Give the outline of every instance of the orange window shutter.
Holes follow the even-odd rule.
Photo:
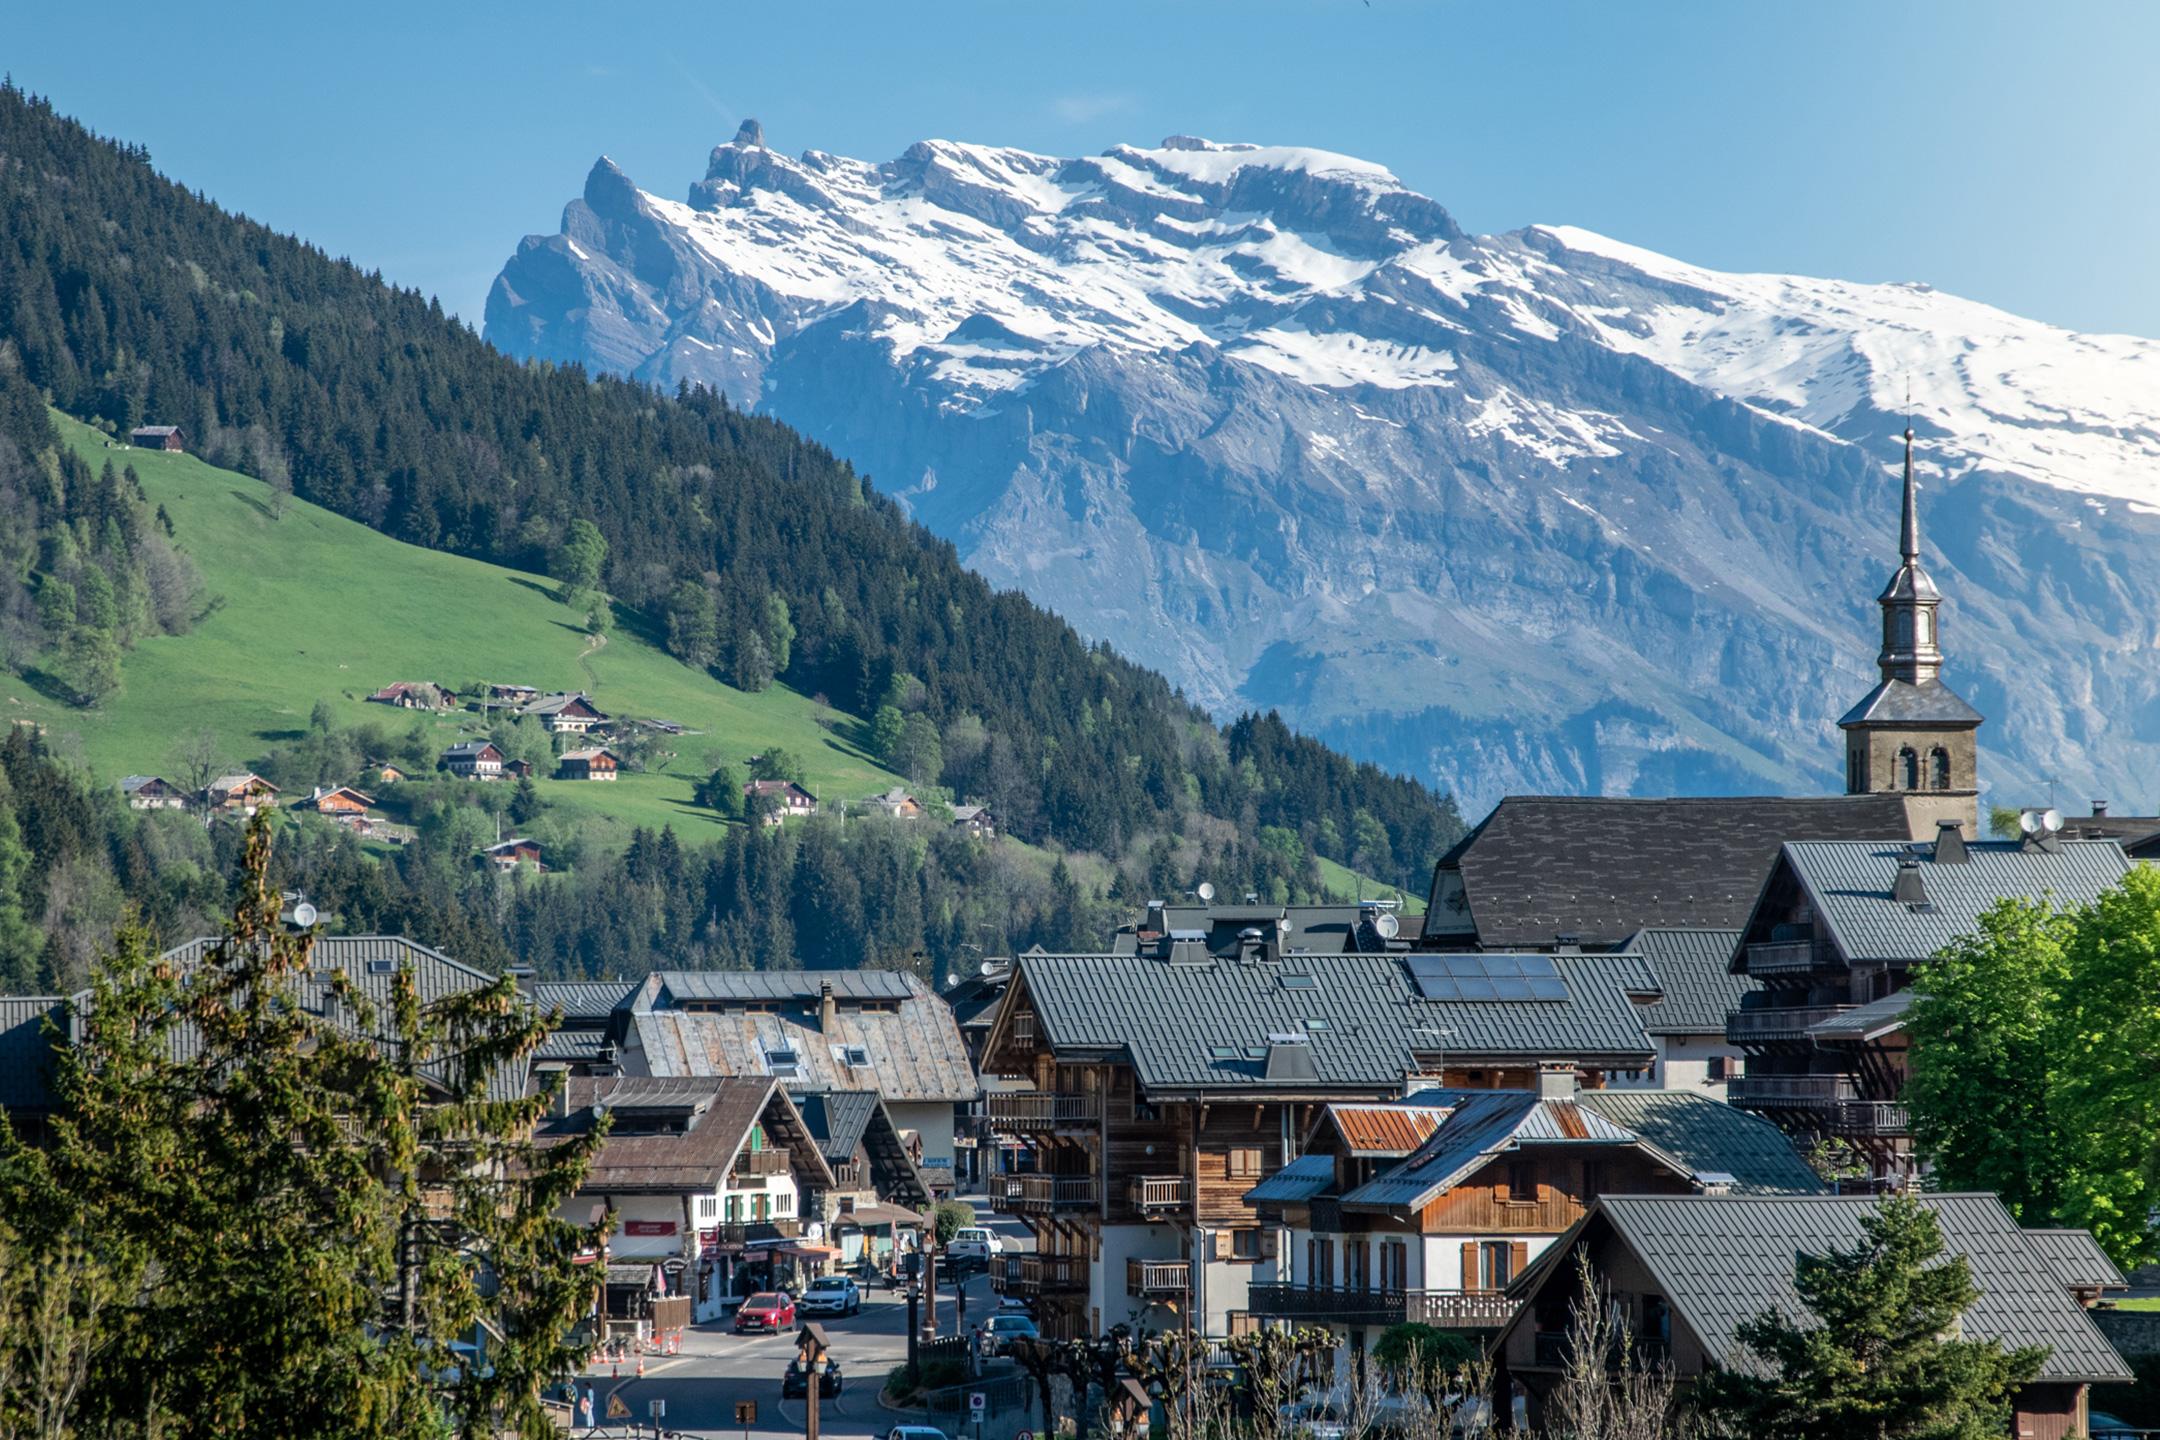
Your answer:
[[[1527,1242],[1518,1241],[1511,1243],[1510,1258],[1510,1277],[1519,1275],[1526,1269],[1529,1262],[1529,1248]]]
[[[1461,1246],[1461,1288],[1465,1290],[1474,1290],[1484,1288],[1480,1277],[1479,1248],[1475,1242],[1463,1242]]]

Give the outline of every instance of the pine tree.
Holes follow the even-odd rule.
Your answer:
[[[1763,1364],[1760,1376],[1736,1367],[1712,1371],[1694,1394],[1704,1414],[1755,1440],[1992,1440],[2008,1432],[2010,1392],[2037,1376],[2045,1351],[2030,1347],[2005,1352],[1999,1342],[1956,1339],[1958,1318],[1979,1294],[1964,1256],[1947,1257],[1937,1217],[1917,1199],[1889,1197],[1863,1223],[1863,1237],[1848,1249],[1798,1259],[1794,1287],[1810,1316],[1797,1320],[1771,1310],[1737,1327],[1736,1336]]]

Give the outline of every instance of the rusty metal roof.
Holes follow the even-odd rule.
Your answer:
[[[1415,1151],[1437,1128],[1449,1112],[1446,1106],[1395,1104],[1344,1104],[1326,1106],[1324,1119],[1338,1129],[1346,1152],[1362,1158],[1373,1157],[1401,1158]]]

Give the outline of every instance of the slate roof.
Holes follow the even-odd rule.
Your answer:
[[[0,997],[0,1110],[40,1111],[52,1108],[51,1076],[55,1053],[54,1037],[45,1031],[48,1016],[66,1034],[62,997]]]
[[[446,747],[442,752],[442,758],[476,756],[492,749],[497,749],[490,740],[483,739],[458,742]]]
[[[844,1163],[852,1158],[878,1106],[878,1097],[875,1091],[834,1091],[830,1092],[804,1092],[796,1098],[806,1123],[829,1162]]]
[[[886,1101],[971,1100],[979,1093],[974,1070],[951,1010],[917,976],[901,971],[664,972],[648,977],[631,1003],[628,1040],[642,1050],[645,1066],[656,1075],[767,1075],[767,1051],[793,1047],[798,1073],[784,1077],[793,1088],[823,1090],[877,1089]],[[820,1015],[820,984],[831,983],[837,1004],[830,1030]],[[867,1055],[868,1067],[846,1065],[835,1051],[858,1045]],[[850,999],[898,1002],[892,1009],[866,1010],[847,1003]],[[772,1006],[762,1013],[735,1007],[753,1002]]]
[[[1431,1001],[1420,996],[1401,953],[1294,955],[1272,963],[1209,958],[1185,964],[1143,955],[1023,955],[1015,962],[1045,1042],[1057,1051],[1122,1054],[1150,1090],[1261,1090],[1271,1034],[1304,1034],[1316,1075],[1296,1087],[1304,1091],[1392,1089],[1424,1057],[1602,1060],[1636,1069],[1653,1053],[1625,983],[1638,964],[1630,957],[1571,955],[1553,957],[1570,998],[1538,1003]],[[1312,984],[1291,988],[1284,979],[1301,976]]]
[[[1690,929],[1657,928],[1641,930],[1621,947],[1640,956],[1656,978],[1661,999],[1644,1007],[1644,1025],[1651,1035],[1723,1035],[1727,1012],[1739,1008],[1743,995],[1760,988],[1750,977],[1729,974],[1728,965],[1743,933],[1737,929]]]
[[[2096,1241],[2090,1231],[2082,1229],[2042,1228],[2025,1230],[2028,1240],[2064,1284],[2072,1289],[2129,1289],[2128,1280]]]
[[[1973,727],[1983,723],[1983,716],[1939,680],[1928,680],[1917,684],[1899,679],[1883,680],[1837,722],[1841,726],[1877,724],[1902,725],[1910,724],[1952,727]]]
[[[603,1142],[580,1189],[581,1193],[675,1193],[719,1190],[753,1126],[762,1121],[772,1142],[788,1146],[799,1179],[813,1185],[830,1182],[830,1174],[782,1086],[763,1078],[658,1079],[638,1077],[573,1077],[567,1080],[561,1097],[535,1135],[542,1144],[562,1142],[592,1130],[595,1105],[621,1113],[639,1111],[681,1116],[688,1124],[681,1133],[612,1135]]]
[[[418,998],[423,1006],[496,984],[497,978],[425,946],[398,936],[317,936],[311,954],[311,979],[303,984],[303,1001],[318,1009],[328,989],[328,971],[342,971],[348,983],[371,1002],[381,1016],[387,1016],[399,967],[411,966]],[[217,937],[200,937],[164,952],[164,958],[185,966],[206,964],[221,942]],[[490,1078],[488,1094],[503,1100],[524,1094],[526,1082],[525,1065],[506,1065]],[[194,1054],[200,1038],[187,1031],[173,1036],[178,1054]],[[438,1083],[447,1078],[441,1066],[424,1067]],[[337,1016],[349,1022],[350,1010],[339,1010]],[[87,991],[75,1003],[88,1005]]]
[[[2058,905],[2084,903],[2123,879],[2130,862],[2115,840],[2063,840],[2054,852],[2029,847],[2023,841],[1971,841],[1964,864],[1939,864],[1924,859],[1918,868],[1929,905],[1923,911],[1890,898],[1900,864],[1915,854],[1904,841],[1867,840],[1807,840],[1788,842],[1781,853],[1810,897],[1819,925],[1849,963],[1922,961],[1977,928],[1980,914],[2002,898],[2047,899]]]
[[[1689,1090],[1609,1089],[1580,1091],[1577,1102],[1607,1121],[1633,1133],[1645,1148],[1671,1160],[1677,1169],[1692,1176],[1721,1172],[1733,1175],[1732,1192],[1738,1194],[1816,1194],[1825,1189],[1821,1180],[1799,1155],[1784,1132],[1763,1117]]]
[[[1797,1317],[1804,1314],[1793,1287],[1795,1256],[1849,1248],[1862,1238],[1861,1221],[1879,1202],[1872,1196],[1687,1196],[1607,1197],[1524,1273],[1513,1293],[1529,1293],[1546,1281],[1571,1286],[1575,1280],[1554,1262],[1572,1251],[1574,1236],[1592,1225],[1607,1224],[1648,1267],[1659,1289],[1716,1364],[1758,1373],[1761,1364],[1733,1338],[1738,1324],[1769,1308]],[[2048,1349],[2038,1378],[2041,1383],[2120,1382],[2133,1378],[2130,1370],[2065,1288],[2055,1269],[1992,1194],[1930,1194],[1918,1198],[1936,1214],[1949,1252],[1966,1256],[1980,1295],[1962,1316],[1961,1333],[1967,1339],[1997,1339],[2007,1346],[2042,1345]]]
[[[1810,798],[1742,797],[1617,798],[1601,797],[1508,797],[1437,863],[1424,931],[1428,938],[1470,939],[1487,949],[1552,946],[1558,934],[1575,934],[1584,947],[1613,948],[1644,928],[1719,929],[1742,925],[1782,844],[1788,840],[1865,838],[1911,834],[1904,798],[1893,794]]]

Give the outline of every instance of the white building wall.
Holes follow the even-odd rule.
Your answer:
[[[1728,1061],[1728,1072],[1739,1071],[1742,1052],[1719,1035],[1660,1035],[1652,1037],[1657,1055],[1651,1067],[1638,1073],[1609,1072],[1605,1082],[1613,1088],[1636,1089],[1668,1089],[1695,1093],[1721,1101],[1727,1098],[1725,1081],[1710,1079],[1711,1059],[1724,1056]]]
[[[1145,1324],[1159,1331],[1174,1323],[1169,1310],[1158,1302],[1128,1294],[1126,1261],[1130,1259],[1173,1260],[1186,1257],[1184,1234],[1180,1228],[1168,1225],[1106,1225],[1100,1229],[1100,1254],[1090,1265],[1089,1303],[1099,1318],[1099,1331],[1120,1323]]]
[[[896,1129],[915,1131],[921,1138],[925,1178],[934,1184],[945,1185],[954,1181],[956,1113],[955,1103],[946,1099],[925,1101],[887,1101],[887,1108]]]

